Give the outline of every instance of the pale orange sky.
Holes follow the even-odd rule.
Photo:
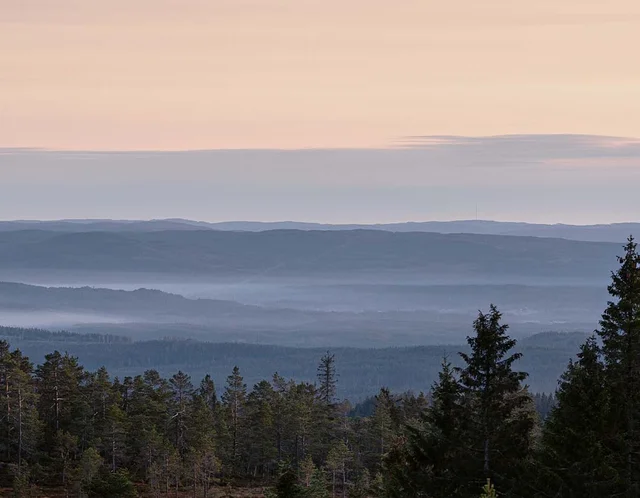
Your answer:
[[[41,147],[61,149],[166,149],[354,147],[385,146],[406,135],[490,135],[520,133],[581,133],[640,137],[640,2],[636,0],[421,0],[0,0],[0,147]]]

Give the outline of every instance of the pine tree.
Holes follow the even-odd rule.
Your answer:
[[[82,497],[86,497],[91,491],[95,481],[98,477],[101,469],[103,465],[103,461],[99,454],[95,448],[89,448],[82,453],[75,468],[71,472],[70,480],[76,495]]]
[[[200,384],[199,393],[200,396],[212,412],[215,412],[218,402],[216,390],[215,385],[210,375],[208,373],[202,380]]]
[[[371,480],[369,471],[365,468],[364,470],[360,472],[351,489],[349,492],[349,498],[369,498],[371,494]]]
[[[601,319],[598,334],[602,341],[602,351],[605,363],[607,390],[611,397],[610,406],[611,423],[610,432],[616,436],[611,445],[612,455],[618,458],[615,465],[619,472],[627,496],[640,496],[640,258],[634,238],[630,237],[624,249],[625,254],[619,258],[620,268],[612,274],[612,281],[607,290],[614,300],[610,301]]]
[[[120,462],[125,459],[125,451],[127,424],[126,416],[117,403],[111,403],[107,408],[102,436],[102,446],[104,454],[108,459],[111,471],[114,472],[118,469]]]
[[[310,478],[309,485],[304,491],[303,496],[306,498],[329,498],[329,493],[325,476],[321,470],[316,468],[313,472]]]
[[[228,422],[231,438],[229,452],[229,458],[235,471],[239,471],[240,457],[240,451],[243,435],[246,399],[246,391],[247,387],[243,380],[239,368],[235,366],[231,375],[227,377],[227,384],[222,399],[227,411]]]
[[[313,425],[315,435],[313,443],[313,449],[314,455],[326,455],[335,439],[339,437],[339,429],[341,422],[339,415],[339,408],[336,402],[337,384],[337,377],[335,363],[335,356],[328,351],[321,359],[317,369],[317,382],[316,394],[319,405],[315,405],[312,400],[308,400],[309,413],[314,420]],[[301,457],[305,455],[305,445],[303,440],[303,445]],[[296,462],[300,460],[296,455]]]
[[[211,401],[211,396],[201,390],[193,399],[189,406],[186,423],[186,444],[188,452],[188,459],[191,470],[194,494],[196,494],[196,486],[201,487],[203,496],[208,496],[214,474],[218,470],[219,464],[216,454],[215,427],[214,413],[215,405]]]
[[[290,423],[286,426],[288,430],[288,442],[289,454],[296,468],[309,453],[317,460],[321,460],[326,456],[327,446],[327,434],[326,430],[328,425],[326,405],[322,404],[318,407],[318,395],[314,385],[307,383],[299,383],[290,385],[286,398],[287,412],[290,416]]]
[[[287,449],[287,435],[290,434],[292,421],[293,411],[292,403],[290,402],[293,383],[287,381],[277,373],[272,376],[273,398],[273,402],[272,406],[274,421],[274,434],[277,457],[278,462],[281,462]]]
[[[85,430],[89,421],[86,417],[84,393],[82,384],[85,378],[85,373],[83,368],[78,362],[77,358],[55,352],[45,356],[45,362],[36,369],[35,376],[36,387],[39,394],[38,405],[38,412],[43,424],[42,448],[50,464],[48,468],[53,483],[61,483],[67,487],[69,483],[68,476],[73,461],[82,451],[81,445],[84,441]]]
[[[179,370],[169,381],[172,391],[173,402],[172,411],[170,415],[170,421],[173,428],[174,445],[182,457],[186,453],[185,434],[186,430],[185,423],[187,416],[187,408],[193,393],[193,387],[190,376]]]
[[[375,409],[372,420],[374,444],[380,461],[390,448],[397,431],[397,412],[396,401],[392,396],[388,388],[382,388],[376,398]]]
[[[327,458],[327,467],[331,474],[331,478],[332,494],[333,498],[337,496],[338,487],[340,488],[342,497],[345,498],[347,493],[349,465],[353,457],[352,453],[346,444],[343,440],[338,440],[330,449]]]
[[[128,423],[133,430],[127,434],[127,440],[128,458],[136,464],[135,472],[140,473],[141,478],[148,469],[149,461],[146,446],[151,436],[162,439],[168,436],[172,441],[175,431],[171,431],[170,417],[176,413],[171,411],[173,395],[169,383],[154,370],[149,370],[130,380],[125,379],[123,385],[126,390],[122,397],[122,408],[128,419]]]
[[[456,369],[460,376],[460,385],[464,403],[466,428],[465,445],[469,455],[465,458],[467,487],[470,493],[488,479],[496,482],[505,493],[514,494],[518,488],[517,478],[532,446],[532,431],[535,425],[533,401],[521,384],[527,377],[526,373],[513,370],[513,364],[521,357],[521,353],[510,353],[517,342],[507,335],[508,326],[501,323],[502,314],[491,304],[489,314],[480,313],[474,324],[475,336],[467,339],[471,350],[470,354],[459,353],[465,363],[464,367]]]
[[[40,395],[39,411],[45,422],[45,436],[49,438],[55,437],[58,431],[67,431],[77,436],[80,422],[77,416],[82,394],[81,386],[85,376],[84,368],[79,365],[77,358],[56,352],[45,356],[45,362],[36,368],[36,378],[38,391]]]
[[[254,475],[263,475],[268,474],[275,469],[274,464],[277,458],[277,453],[273,404],[275,393],[269,381],[262,381],[255,385],[248,397],[246,408],[246,417],[248,429],[246,450]]]
[[[0,441],[0,461],[5,464],[0,467],[4,469],[11,469],[11,474],[15,483],[20,482],[27,484],[29,480],[28,471],[28,463],[35,456],[41,432],[41,424],[38,418],[37,407],[38,397],[35,391],[32,377],[33,367],[30,361],[19,350],[11,351],[7,342],[0,340],[0,384],[2,388],[2,396],[0,396],[0,424],[2,437]],[[4,474],[0,469],[0,483]]]

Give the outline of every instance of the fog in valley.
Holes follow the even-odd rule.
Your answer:
[[[36,359],[56,348],[77,355],[90,369],[106,365],[114,375],[136,375],[140,369],[152,368],[168,375],[179,368],[197,377],[210,372],[220,384],[234,365],[241,366],[248,382],[259,381],[277,370],[284,375],[313,381],[316,359],[329,349],[337,353],[343,374],[338,393],[356,400],[373,393],[381,381],[398,390],[424,390],[435,379],[442,356],[465,347],[474,319],[492,303],[498,306],[523,351],[533,390],[553,392],[560,374],[584,337],[596,328],[608,298],[607,286],[623,242],[580,240],[582,232],[564,227],[565,238],[501,235],[502,225],[468,222],[463,226],[473,233],[392,231],[391,227],[340,229],[330,226],[321,229],[269,229],[269,225],[248,225],[252,230],[242,231],[236,222],[227,230],[175,219],[170,222],[74,222],[4,223],[0,232],[0,334]],[[595,239],[611,237],[611,226],[593,227],[590,236]],[[543,229],[535,225],[524,225],[532,233]],[[474,233],[488,228],[497,233]]]
[[[139,340],[173,337],[219,342],[241,342],[310,347],[380,347],[447,344],[462,344],[478,311],[496,302],[511,326],[511,334],[520,338],[541,332],[593,331],[607,300],[606,286],[620,244],[559,239],[475,234],[400,233],[381,230],[313,231],[283,230],[248,232],[209,230],[134,230],[118,231],[110,224],[110,232],[82,231],[74,223],[74,232],[66,232],[58,225],[51,231],[6,230],[0,234],[0,282],[0,319],[4,325],[116,334]]]

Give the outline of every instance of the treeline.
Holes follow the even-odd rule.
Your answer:
[[[0,326],[0,337],[10,340],[14,339],[20,341],[29,340],[27,341],[50,342],[66,342],[98,344],[131,344],[133,340],[124,336],[108,334],[88,333],[81,334],[67,331],[51,331],[42,329],[32,328],[12,327]]]
[[[395,395],[382,387],[369,412],[363,404],[355,418],[348,402],[338,401],[335,357],[329,352],[321,358],[315,383],[287,380],[277,374],[248,389],[237,366],[220,390],[208,376],[196,384],[182,371],[165,380],[154,369],[137,376],[111,379],[105,368],[88,373],[72,355],[53,352],[36,368],[19,350],[11,350],[7,342],[0,342],[0,477],[16,496],[30,496],[35,486],[63,487],[68,496],[110,497],[149,496],[212,496],[217,486],[265,486],[270,497],[431,497],[436,498],[492,496],[518,497],[563,497],[640,496],[640,257],[631,238],[609,288],[612,299],[602,316],[600,330],[583,344],[576,360],[570,362],[554,398],[538,396],[538,407],[546,406],[546,417],[536,412],[536,401],[526,387],[527,374],[515,368],[520,356],[496,306],[479,315],[458,367],[444,357],[439,377],[429,393]]]
[[[65,334],[64,341],[54,333],[48,341],[46,336],[34,331],[33,341],[28,330],[9,336],[0,327],[0,340],[5,339],[36,362],[41,361],[45,355],[57,349],[79,357],[85,369],[92,370],[105,366],[112,377],[133,376],[148,369],[154,369],[167,378],[180,369],[198,381],[208,373],[217,384],[222,385],[235,365],[240,366],[245,381],[250,387],[271,376],[276,371],[286,378],[292,378],[302,381],[314,382],[316,378],[316,364],[327,348],[294,348],[270,345],[237,343],[214,343],[191,340],[160,340],[137,342],[108,342],[108,337],[86,340],[85,334]],[[453,366],[462,366],[462,361],[454,352],[468,350],[468,346],[455,344],[389,348],[331,348],[340,370],[340,381],[338,385],[338,397],[348,399],[355,403],[378,392],[382,385],[397,393],[413,390],[417,392],[427,390],[438,375],[443,354],[450,353]],[[518,366],[531,375],[527,380],[532,392],[553,392],[569,358],[573,356],[589,335],[581,332],[540,333],[525,338],[517,344],[516,350],[524,355]]]

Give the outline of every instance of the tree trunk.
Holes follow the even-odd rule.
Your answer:
[[[55,419],[56,433],[59,429],[59,418],[60,408],[59,401],[60,403],[59,393],[57,369],[54,373],[54,380],[55,402],[54,400],[55,408]]]
[[[7,448],[6,457],[8,461],[11,459],[10,451],[11,445],[9,444],[11,431],[10,427],[11,413],[10,392],[9,387],[9,370],[7,366],[5,374],[5,388],[6,406],[7,414],[6,412],[7,426]]]
[[[193,498],[197,498],[197,467],[195,463],[194,462],[193,469]]]
[[[634,419],[633,415],[634,405],[632,399],[633,393],[630,392],[630,386],[634,385],[635,376],[633,367],[634,359],[633,343],[631,330],[626,330],[627,342],[627,379],[625,392],[626,408],[626,428],[627,432],[626,437],[626,471],[628,483],[627,484],[627,496],[630,498],[634,496],[635,486],[633,475],[633,453],[634,427]]]
[[[112,472],[116,471],[116,451],[115,432],[115,427],[112,426]]]
[[[169,469],[169,464],[168,457],[165,457],[165,495],[169,497],[169,484],[170,480]]]
[[[18,471],[19,475],[21,474],[22,456],[23,448],[22,450],[23,442],[23,437],[22,414],[22,389],[18,387]]]
[[[490,471],[490,454],[489,439],[485,437],[484,444],[484,467],[485,477],[488,477],[488,475]]]
[[[335,498],[336,496],[336,472],[335,468],[332,472],[332,497]]]

